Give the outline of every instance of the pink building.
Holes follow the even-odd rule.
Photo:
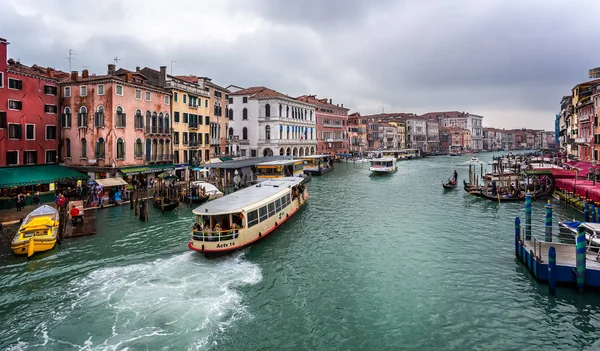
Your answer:
[[[115,65],[109,63],[107,75],[89,75],[88,70],[83,70],[81,77],[76,70],[68,78],[61,80],[61,158],[65,164],[86,172],[94,179],[116,177],[119,171],[124,175],[147,174],[157,173],[173,168],[172,159],[170,104],[170,94],[165,90],[148,84],[145,76],[138,72],[133,72],[123,69],[115,70]]]
[[[333,156],[337,154],[347,154],[349,151],[348,126],[348,111],[350,110],[339,105],[333,104],[332,100],[327,98],[317,99],[316,95],[303,95],[295,99],[306,102],[316,106],[316,125],[317,147],[317,154],[329,154]]]

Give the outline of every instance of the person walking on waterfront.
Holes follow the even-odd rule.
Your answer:
[[[33,201],[36,206],[39,206],[40,204],[40,198],[39,194],[40,195],[39,191],[37,192],[36,192],[33,198]]]

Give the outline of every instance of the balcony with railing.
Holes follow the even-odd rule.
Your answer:
[[[211,147],[213,145],[220,145],[220,138],[210,138],[210,143]]]
[[[239,135],[229,135],[227,139],[228,143],[231,144],[236,144],[240,142],[240,140]]]
[[[187,145],[188,145],[189,148],[196,148],[201,146],[202,144],[198,141],[194,140],[190,140]]]
[[[172,134],[173,129],[162,126],[150,126],[146,125],[145,129],[145,133],[149,135],[163,135],[168,134],[168,135]]]
[[[323,141],[330,143],[333,142],[341,142],[346,141],[342,138],[328,138]]]
[[[191,122],[189,123],[188,124],[188,129],[197,129],[199,128],[199,124],[196,122]]]
[[[323,127],[332,128],[343,128],[346,126],[341,124],[327,123],[323,123]]]
[[[240,145],[249,145],[249,140],[247,139],[240,139],[239,142]]]

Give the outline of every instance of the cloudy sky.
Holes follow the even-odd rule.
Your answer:
[[[45,65],[68,71],[68,50],[75,50],[72,70],[87,68],[93,73],[102,74],[115,57],[121,58],[117,66],[135,70],[135,66],[173,66],[173,75],[192,74],[211,77],[216,84],[244,86],[263,85],[290,95],[313,94],[329,98],[363,114],[395,111],[421,113],[433,111],[460,110],[484,115],[484,125],[505,128],[523,127],[553,129],[553,121],[562,95],[568,94],[575,84],[587,80],[588,68],[600,66],[599,26],[592,21],[600,17],[600,2],[596,0],[328,0],[191,0],[187,1],[129,0],[71,0],[0,0],[0,36],[9,39],[9,57],[19,58],[23,63]]]

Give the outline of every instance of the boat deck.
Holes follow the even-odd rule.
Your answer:
[[[73,228],[71,221],[67,220],[66,227],[64,233],[63,238],[69,238],[83,236],[92,235],[97,233],[96,224],[96,209],[86,209],[84,213],[84,223],[78,222]]]

